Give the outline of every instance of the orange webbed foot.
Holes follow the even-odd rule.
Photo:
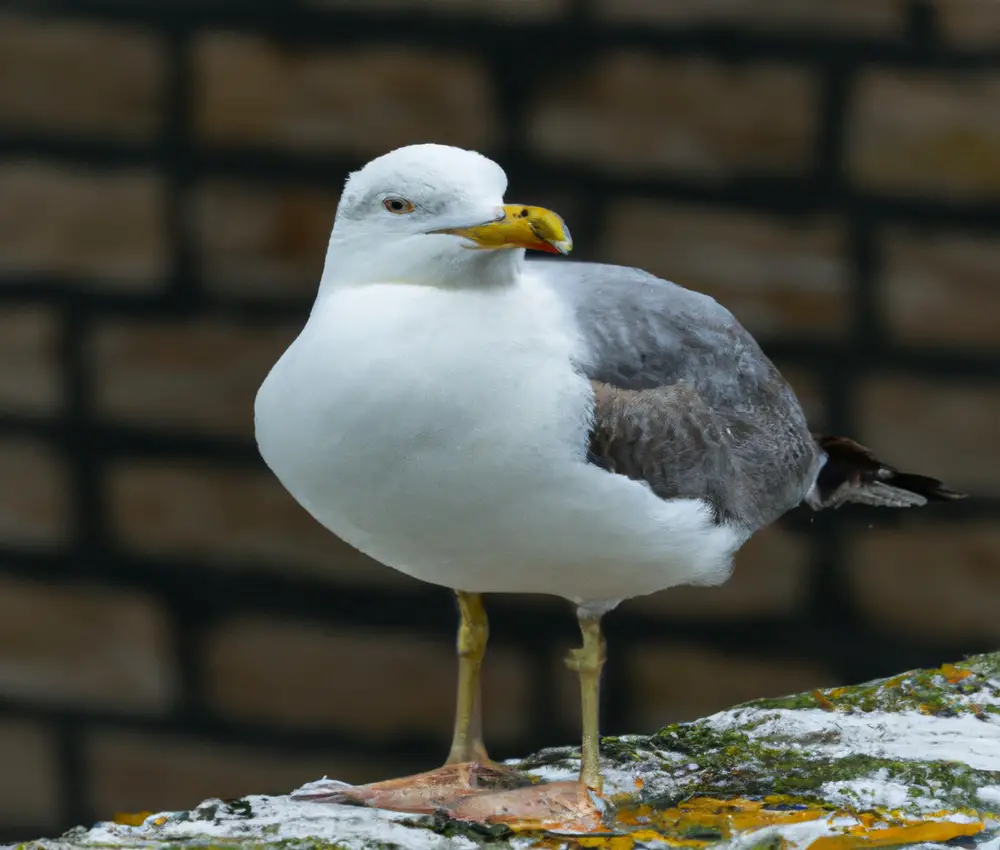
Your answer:
[[[531,784],[532,779],[519,771],[492,763],[467,762],[458,764],[448,764],[430,771],[358,786],[339,785],[331,789],[317,789],[295,794],[295,799],[329,803],[352,804],[417,814],[449,813],[456,804],[469,797],[503,792]]]
[[[593,834],[607,832],[603,821],[604,801],[598,793],[575,781],[560,781],[466,797],[445,809],[452,818],[488,824],[504,824],[516,831],[543,831]]]

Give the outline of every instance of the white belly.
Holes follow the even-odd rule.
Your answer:
[[[683,583],[724,581],[732,555],[744,538],[737,530],[712,525],[707,507],[696,500],[661,501],[642,485],[585,463],[592,395],[589,383],[572,365],[578,343],[572,325],[551,293],[532,282],[511,289],[460,292],[401,285],[383,285],[334,291],[319,301],[307,326],[264,382],[256,402],[257,439],[264,459],[295,498],[332,532],[375,559],[422,580],[469,591],[549,593],[589,602],[618,600]]]

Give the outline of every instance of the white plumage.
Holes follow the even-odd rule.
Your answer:
[[[460,615],[455,727],[447,765],[437,771],[342,792],[346,800],[418,811],[440,810],[444,793],[455,794],[451,814],[532,823],[548,811],[555,829],[595,829],[602,821],[591,792],[600,792],[599,685],[605,656],[600,617],[622,599],[685,583],[717,583],[728,577],[733,554],[750,535],[805,500],[816,509],[852,501],[901,506],[962,497],[934,479],[894,470],[849,438],[813,436],[793,391],[747,331],[713,299],[627,267],[524,261],[524,247],[566,254],[572,243],[567,229],[555,212],[502,202],[507,180],[497,164],[468,151],[427,144],[387,153],[349,178],[339,207],[317,299],[305,328],[268,375],[256,399],[256,430],[261,454],[292,495],[328,529],[373,558],[412,576],[457,590]],[[476,718],[487,632],[482,592],[542,592],[575,601],[583,644],[567,660],[580,679],[582,744],[579,784],[524,787],[492,798],[472,777],[493,775]]]
[[[417,578],[464,591],[553,593],[597,609],[610,607],[621,599],[688,582],[715,583],[728,577],[732,555],[748,534],[735,526],[716,523],[708,505],[700,499],[660,499],[644,484],[587,463],[587,444],[594,393],[579,364],[587,358],[573,314],[515,249],[473,251],[463,237],[430,232],[496,219],[506,182],[497,165],[479,155],[440,146],[422,146],[388,154],[350,177],[337,217],[318,298],[305,328],[265,380],[256,401],[257,438],[262,455],[283,484],[312,515],[339,537],[377,560]],[[383,202],[398,195],[416,205],[413,215],[392,215]]]

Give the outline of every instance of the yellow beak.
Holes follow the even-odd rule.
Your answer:
[[[472,227],[447,229],[436,232],[460,236],[473,241],[478,249],[524,248],[567,255],[572,249],[572,239],[569,231],[559,214],[541,207],[513,204],[504,206],[504,217],[493,222]]]

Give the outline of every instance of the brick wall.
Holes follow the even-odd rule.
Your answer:
[[[757,333],[798,389],[816,424],[865,439],[886,457],[976,491],[978,499],[927,513],[796,515],[750,542],[725,588],[679,590],[627,604],[608,619],[611,657],[605,711],[608,732],[638,731],[756,696],[853,680],[992,647],[1000,640],[1000,145],[1000,3],[995,0],[668,0],[266,0],[188,4],[53,0],[0,4],[0,840],[47,832],[128,809],[188,806],[207,796],[285,789],[325,773],[357,781],[431,765],[443,755],[451,715],[453,609],[449,595],[367,562],[312,523],[263,467],[252,445],[252,397],[265,372],[302,323],[315,286],[344,173],[395,145],[430,139],[481,148],[499,158],[511,176],[511,197],[551,205],[567,217],[582,256],[638,264],[720,297]],[[576,688],[559,657],[577,639],[569,608],[548,599],[491,599],[494,640],[487,673],[489,739],[502,757],[575,737]]]

